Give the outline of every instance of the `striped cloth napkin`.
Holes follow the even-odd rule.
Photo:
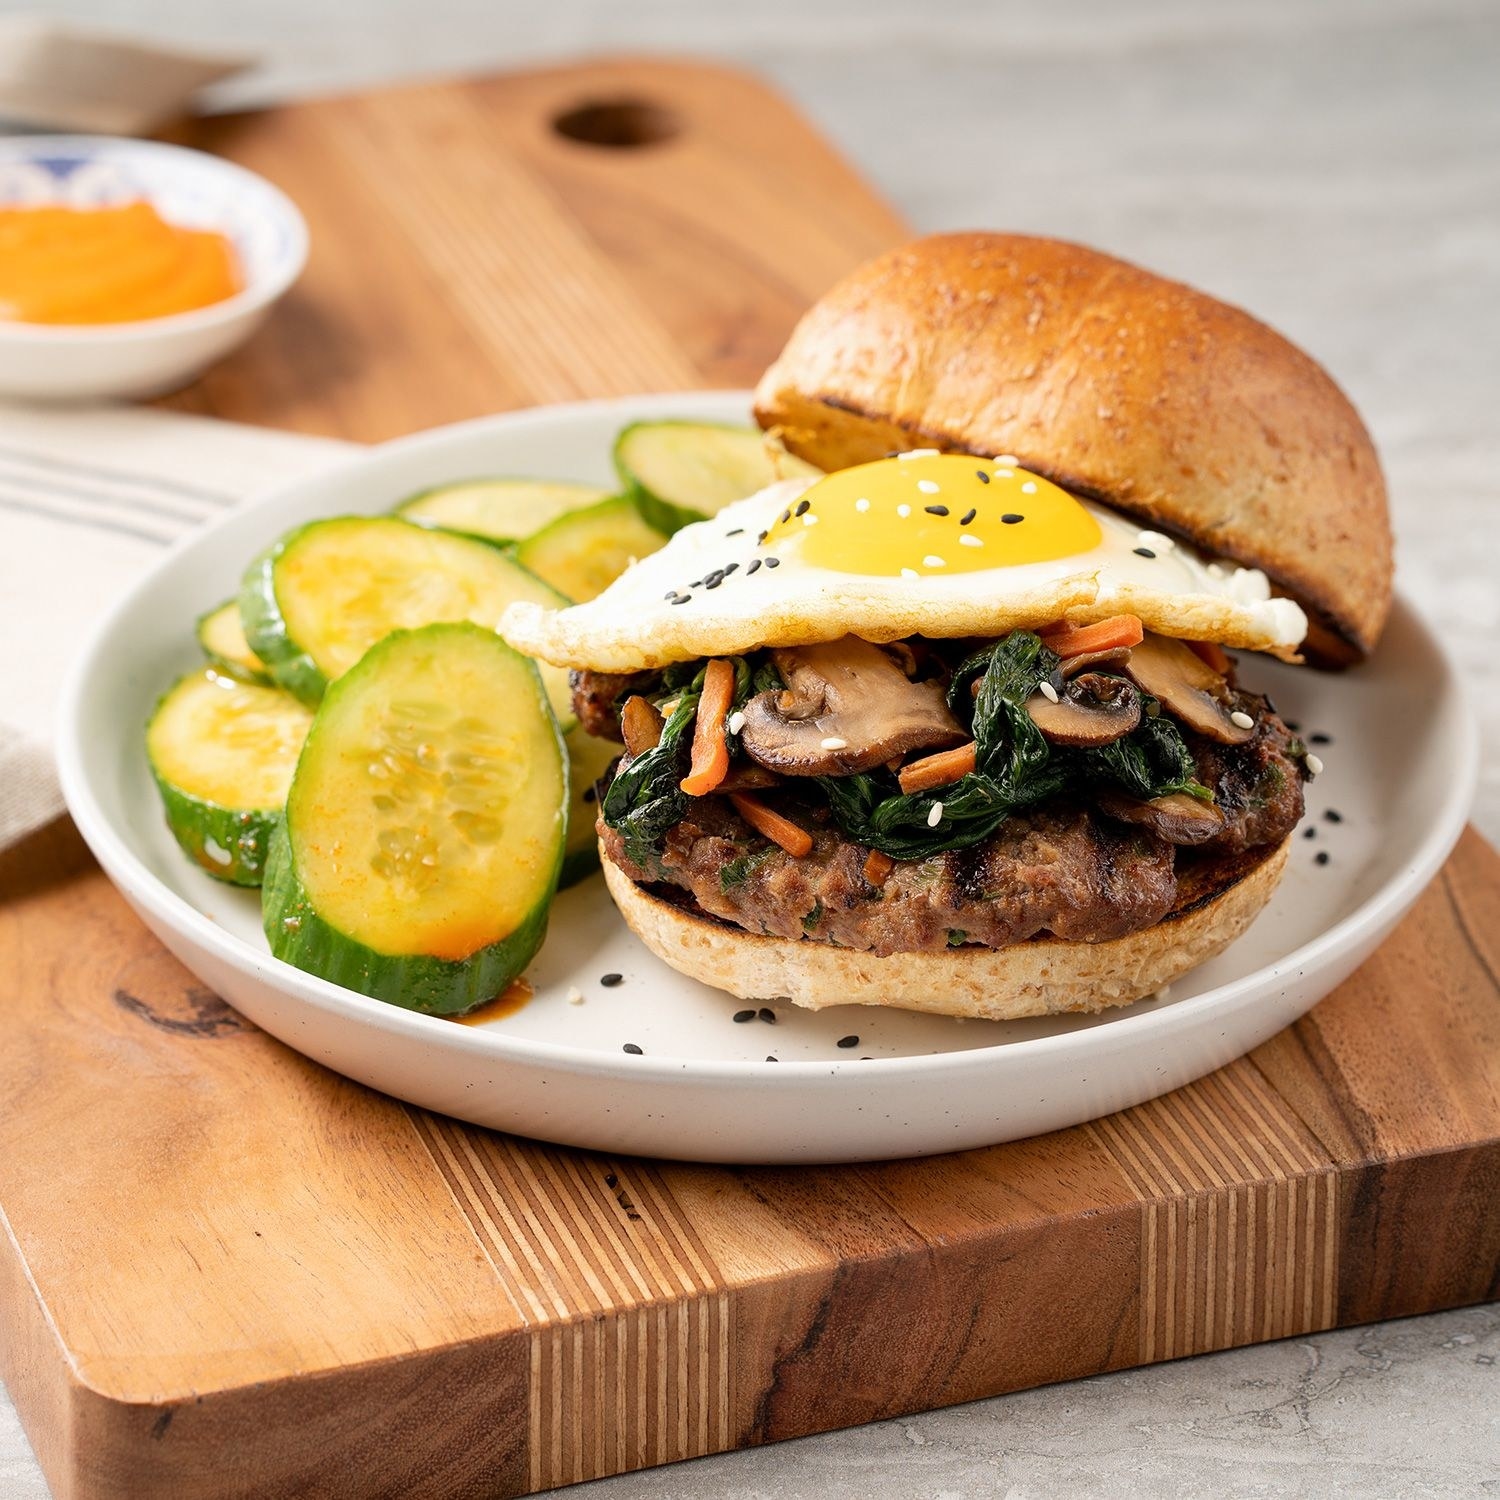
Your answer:
[[[333,464],[351,451],[344,443],[140,408],[109,406],[42,409],[0,406],[0,849],[54,818],[63,809],[50,751],[60,683],[97,620],[175,541],[231,510],[242,498]]]

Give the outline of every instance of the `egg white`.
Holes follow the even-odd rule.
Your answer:
[[[523,602],[509,606],[499,628],[512,647],[556,665],[605,671],[628,671],[779,645],[810,644],[853,634],[878,643],[922,634],[931,638],[994,637],[1019,628],[1038,628],[1063,619],[1080,625],[1128,611],[1157,633],[1293,657],[1307,630],[1306,616],[1294,601],[1272,597],[1268,579],[1259,571],[1210,561],[1190,546],[1142,528],[1102,506],[1079,500],[1101,526],[1102,540],[1086,552],[1040,562],[919,577],[868,576],[810,566],[794,546],[768,549],[756,541],[816,480],[789,478],[676,533],[664,548],[636,563],[595,600],[558,611]],[[777,553],[779,566],[766,566],[768,552]],[[1156,556],[1137,555],[1142,545]]]

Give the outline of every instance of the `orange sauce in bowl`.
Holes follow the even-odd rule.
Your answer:
[[[61,205],[0,207],[0,320],[50,324],[83,325],[141,321],[197,309],[225,300],[241,289],[242,279],[232,244],[223,234],[182,228],[165,221],[151,204],[141,201],[111,207],[77,208]]]

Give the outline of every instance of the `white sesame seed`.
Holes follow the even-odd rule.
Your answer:
[[[820,741],[822,749],[832,751],[840,750],[847,747],[847,740],[836,736],[827,736]]]
[[[940,450],[933,448],[918,448],[898,453],[898,459],[910,459],[939,456]]]
[[[1168,999],[1171,993],[1172,986],[1168,984],[1163,985],[1154,993],[1153,998],[1159,1000],[1164,1000]]]
[[[743,728],[745,721],[745,714],[741,711],[737,710],[729,716],[726,726],[731,734],[739,734]]]
[[[819,518],[816,513],[808,513],[802,519],[805,527],[810,527],[818,523]]]
[[[1044,680],[1039,683],[1039,689],[1043,696],[1050,702],[1055,704],[1059,702],[1059,695],[1057,691],[1049,681]]]
[[[1015,466],[1019,464],[1019,460],[1016,456],[1008,454],[998,455],[994,460],[996,464]]]
[[[1029,480],[1021,485],[1021,489],[1022,493],[1033,494],[1037,492],[1037,487],[1034,482]]]
[[[918,481],[917,486],[922,493],[929,494],[935,494],[939,492],[940,486],[934,481],[924,479]]]
[[[928,815],[927,824],[931,829],[937,827],[943,815],[944,805],[940,800],[933,803]]]
[[[902,579],[915,580],[920,576],[914,569],[903,567],[900,571]]]
[[[995,470],[995,476],[999,478],[1009,479],[1015,477],[1014,470],[1005,468]]]
[[[897,513],[900,518],[908,518],[911,514],[911,506],[905,503],[897,505]]]
[[[1323,773],[1324,763],[1317,754],[1310,753],[1305,757],[1305,762],[1308,772],[1315,777]]]
[[[965,546],[978,548],[984,545],[982,539],[970,533],[964,533],[959,537],[960,545]]]
[[[1175,539],[1165,534],[1152,530],[1146,529],[1139,532],[1137,538],[1137,544],[1159,553],[1165,553],[1174,550],[1177,545]]]
[[[1242,711],[1236,710],[1230,714],[1231,723],[1241,729],[1250,729],[1254,727],[1254,720],[1250,715]]]
[[[861,497],[855,500],[855,508],[859,513],[867,512],[870,508],[870,502],[867,498]]]
[[[945,560],[935,555],[928,555],[923,558],[924,566],[931,568],[937,568],[946,566]]]
[[[575,986],[569,989],[566,996],[567,1003],[570,1005],[581,1005],[585,1003],[585,997],[582,990]]]

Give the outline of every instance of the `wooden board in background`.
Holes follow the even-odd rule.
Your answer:
[[[1500,1280],[1500,858],[1472,833],[1393,940],[1309,1017],[1246,1058],[1168,1097],[1073,1131],[958,1156],[872,1167],[724,1169],[608,1158],[483,1132],[376,1095],[286,1050],[203,989],[135,920],[65,824],[0,857],[0,1365],[59,1500],[89,1497],[500,1496],[1184,1354],[1497,1296]],[[755,378],[802,306],[844,269],[899,237],[903,227],[781,101],[743,76],[695,66],[633,61],[340,100],[207,124],[200,139],[288,187],[309,215],[316,249],[308,278],[253,344],[172,405],[366,440],[529,401]],[[593,117],[603,131],[676,134],[635,148],[559,139],[551,121],[581,105],[619,105]]]

